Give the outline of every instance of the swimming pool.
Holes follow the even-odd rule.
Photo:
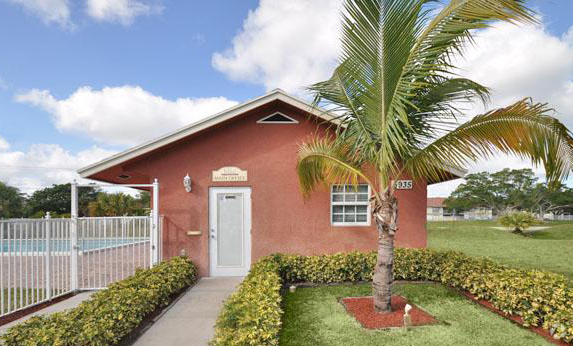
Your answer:
[[[45,253],[48,242],[44,239],[4,239],[0,241],[0,253],[5,254],[32,253]],[[122,246],[140,244],[149,240],[149,238],[108,238],[106,239],[82,239],[78,240],[79,251],[89,251]],[[55,239],[50,241],[50,252],[69,252],[71,248],[71,243],[69,239]]]

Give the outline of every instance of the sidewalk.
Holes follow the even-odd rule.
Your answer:
[[[60,302],[54,304],[30,314],[11,322],[4,325],[0,326],[0,335],[2,335],[11,327],[15,325],[23,322],[27,320],[33,316],[42,315],[48,315],[56,312],[60,312],[69,309],[77,307],[81,302],[89,298],[95,291],[90,291],[88,292],[82,292]]]
[[[201,278],[196,285],[187,292],[135,341],[134,346],[179,346],[183,345],[196,346],[206,345],[214,334],[214,324],[222,306],[223,300],[234,291],[237,285],[242,281],[243,277],[212,277],[208,278]]]

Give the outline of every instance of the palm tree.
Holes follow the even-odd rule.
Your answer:
[[[527,98],[506,107],[489,111],[461,124],[457,121],[463,110],[460,105],[477,99],[487,104],[490,90],[475,82],[458,76],[453,61],[454,56],[463,54],[465,45],[472,42],[472,33],[497,21],[535,23],[535,14],[525,6],[525,0],[452,0],[441,8],[431,4],[431,0],[346,0],[342,12],[342,52],[339,65],[330,79],[308,87],[315,97],[314,105],[324,105],[336,115],[335,125],[331,125],[331,135],[317,135],[300,146],[297,169],[303,194],[307,197],[321,183],[327,184],[364,182],[371,186],[372,215],[378,231],[378,253],[373,279],[374,304],[377,312],[390,312],[394,237],[397,231],[398,205],[392,180],[407,176],[415,181],[434,180],[447,176],[448,168],[464,166],[470,162],[489,157],[499,152],[529,159],[536,165],[543,164],[549,182],[557,182],[568,175],[573,157],[571,132],[552,116],[552,111],[546,104],[536,103]]]

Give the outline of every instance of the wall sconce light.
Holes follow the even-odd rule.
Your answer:
[[[192,183],[191,178],[188,173],[184,178],[183,180],[183,184],[185,188],[186,192],[191,192],[192,190]]]

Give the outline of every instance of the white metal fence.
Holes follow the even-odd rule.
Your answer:
[[[157,225],[157,232],[154,231],[154,224],[152,216],[139,216],[135,217],[104,217],[61,219],[34,219],[0,220],[0,290],[0,317],[77,290],[99,289],[133,274],[137,268],[148,268],[161,256],[159,247],[152,245],[153,234],[157,234],[156,239],[160,239],[161,225]]]
[[[0,298],[0,316],[5,315],[32,305],[43,302],[69,292],[70,291],[69,256],[63,255],[69,252],[69,244],[66,246],[61,239],[69,238],[69,220],[56,220],[31,219],[27,220],[0,220],[0,287],[2,291]],[[68,275],[61,275],[66,271]]]
[[[572,221],[573,219],[573,215],[565,214],[556,214],[548,213],[543,215],[543,219],[546,220],[555,220],[568,221]]]
[[[431,214],[427,214],[427,221],[463,221],[465,216],[461,215],[449,215]]]

